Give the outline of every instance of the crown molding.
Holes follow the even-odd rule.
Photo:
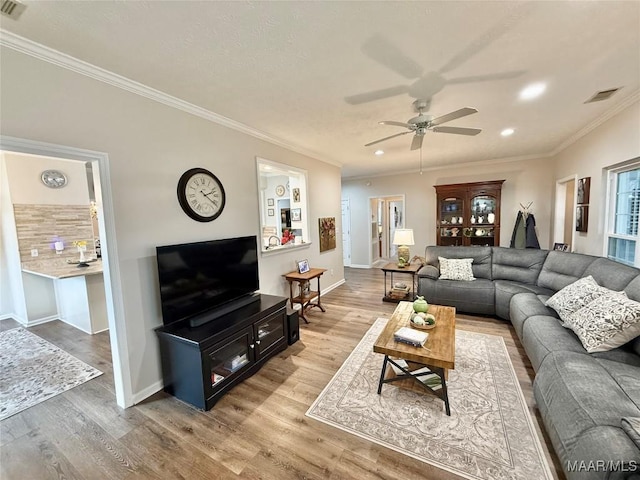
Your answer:
[[[595,120],[584,127],[560,144],[560,145],[550,152],[549,156],[555,156],[582,138],[631,105],[639,101],[640,101],[640,90],[637,90],[615,105],[610,109],[606,111]]]
[[[125,77],[112,72],[43,45],[0,28],[0,45],[85,76],[138,95],[179,110],[270,143],[335,166],[342,167],[342,163],[334,159],[326,159],[319,153],[281,139],[242,123],[223,116]]]

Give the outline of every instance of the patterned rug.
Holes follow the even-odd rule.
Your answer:
[[[373,353],[372,346],[388,320],[379,317],[307,412],[307,416],[469,479],[497,479],[540,480],[553,478],[543,452],[502,337],[456,330],[456,368],[450,372],[447,384],[451,409],[450,418],[445,414],[442,400],[429,393],[418,393],[384,383],[381,396],[376,393],[384,355]]]
[[[0,421],[102,374],[100,371],[90,366],[41,338],[20,327],[0,332]]]

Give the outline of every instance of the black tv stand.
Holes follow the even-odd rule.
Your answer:
[[[214,320],[233,311],[249,304],[260,300],[260,294],[254,292],[253,294],[247,295],[216,308],[190,318],[188,323],[192,327],[198,327],[206,323]]]
[[[204,410],[208,410],[232,387],[257,372],[268,359],[287,348],[286,297],[258,294],[250,302],[213,318],[209,318],[200,326],[192,327],[187,320],[156,329],[159,339],[165,392]]]

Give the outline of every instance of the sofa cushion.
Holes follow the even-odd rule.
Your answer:
[[[528,291],[527,293],[516,293],[512,298],[510,304],[510,320],[519,338],[522,339],[522,330],[525,322],[529,317],[536,316],[549,316],[557,319],[557,313],[552,309],[544,305],[547,297],[537,295]]]
[[[629,283],[624,289],[625,292],[629,298],[636,301],[640,301],[640,275],[639,275]]]
[[[638,448],[640,448],[640,417],[623,417],[621,421],[621,425],[623,429],[630,439],[635,443]]]
[[[525,284],[536,284],[538,277],[548,253],[546,250],[532,249],[515,249],[499,247],[493,247],[492,270],[492,279],[509,280]]]
[[[447,280],[466,281],[470,281],[475,280],[472,269],[473,258],[453,259],[449,259],[442,257],[438,257],[440,268],[440,275],[439,279]]]
[[[491,247],[468,247],[446,246],[428,246],[425,250],[425,256],[426,264],[439,268],[438,256],[452,259],[473,258],[472,270],[475,278],[491,279],[491,267],[492,251]]]
[[[431,303],[453,306],[459,311],[491,315],[495,314],[494,299],[494,284],[491,280],[483,279],[476,279],[475,281],[462,283],[458,281],[446,280],[442,280],[432,281],[433,291],[429,292],[429,288],[420,292]]]
[[[439,277],[439,271],[437,267],[432,265],[424,265],[418,272],[418,277],[425,277],[433,279],[438,279]]]
[[[640,416],[640,411],[629,395],[600,363],[597,359],[583,353],[564,351],[549,354],[538,371],[534,383],[534,391],[536,402],[542,414],[546,426],[560,460],[564,462],[571,458],[572,452],[579,446],[581,439],[592,430],[609,426],[620,430],[620,418]],[[629,370],[640,372],[637,367],[627,366]],[[602,449],[608,448],[606,444],[600,443]],[[592,455],[599,450],[592,450]]]
[[[570,284],[583,277],[586,270],[598,257],[573,253],[569,254],[564,252],[553,251],[549,251],[537,281],[537,285],[556,291],[558,291]]]
[[[627,298],[626,294],[613,292],[599,297],[567,317],[565,321],[566,325],[573,330],[580,339],[586,350],[591,353],[607,351],[625,344],[640,335],[640,303]]]
[[[594,300],[606,294],[609,290],[599,286],[592,276],[588,276],[579,279],[565,287],[556,293],[547,301],[546,305],[552,308],[556,311],[564,323],[570,315]]]
[[[548,316],[531,316],[525,322],[522,329],[522,334],[521,341],[535,371],[538,371],[549,354],[556,352],[573,352],[587,356],[586,352],[579,340],[573,332],[563,327],[557,318]]]
[[[514,295],[521,293],[550,294],[553,293],[552,291],[539,287],[534,284],[524,284],[513,281],[505,280],[494,280],[496,296],[495,298],[496,310],[496,315],[505,319],[510,320],[510,303]]]
[[[595,261],[588,266],[583,275],[585,276],[591,275],[598,284],[609,289],[617,291],[625,289],[633,279],[638,276],[638,269],[614,261],[607,258],[598,257]]]

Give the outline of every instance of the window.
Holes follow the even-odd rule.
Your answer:
[[[639,231],[640,205],[640,165],[637,161],[630,165],[609,171],[609,206],[607,220],[607,230],[605,236],[605,250],[607,258],[632,266],[640,266],[640,242]]]

